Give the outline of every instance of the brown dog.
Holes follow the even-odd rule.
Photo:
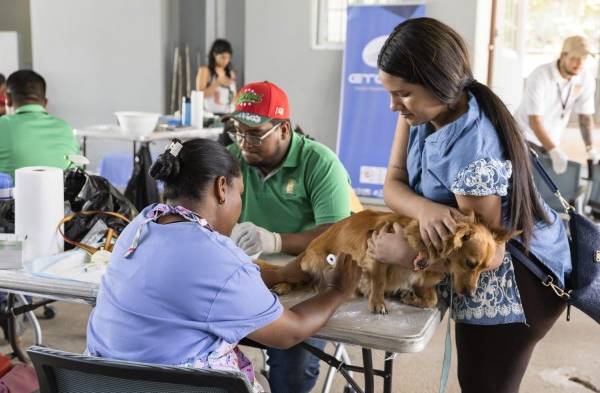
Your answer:
[[[477,220],[473,212],[457,223],[457,229],[452,237],[445,240],[443,250],[439,254],[433,250],[428,250],[422,242],[417,220],[396,214],[365,210],[336,223],[310,243],[300,262],[302,270],[310,274],[314,280],[311,284],[318,286],[322,279],[322,272],[333,267],[327,262],[327,256],[331,254],[336,255],[340,252],[350,253],[364,271],[359,286],[359,292],[369,298],[369,310],[375,313],[386,314],[387,310],[384,301],[384,295],[407,291],[402,298],[403,303],[425,308],[434,307],[437,303],[436,285],[442,280],[444,274],[425,270],[411,270],[400,266],[380,263],[369,256],[367,252],[367,243],[372,233],[387,224],[399,223],[404,230],[405,236],[410,246],[427,258],[430,264],[445,263],[452,276],[455,292],[467,295],[474,293],[481,271],[490,265],[495,254],[497,244],[505,241],[515,235],[504,230],[491,231]],[[291,284],[281,282],[272,289],[281,295],[290,292],[293,288]],[[274,268],[260,261],[261,268]]]

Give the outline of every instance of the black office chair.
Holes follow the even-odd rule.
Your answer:
[[[539,161],[559,189],[562,195],[579,213],[583,213],[583,207],[585,196],[585,187],[581,185],[582,166],[580,163],[572,161],[568,162],[567,170],[558,176],[553,170],[551,160],[548,156],[540,156]],[[559,201],[549,189],[546,184],[534,169],[534,179],[536,186],[542,197],[550,207],[559,213],[564,213],[564,209]]]
[[[587,203],[592,209],[592,214],[596,219],[600,219],[600,167],[599,163],[594,165],[589,165],[590,178],[589,179],[591,188],[589,193],[589,197]]]
[[[150,392],[159,393],[251,393],[252,389],[248,381],[242,373],[234,371],[207,370],[120,361],[80,355],[32,345],[27,351],[37,372],[40,388],[40,393],[146,393]]]

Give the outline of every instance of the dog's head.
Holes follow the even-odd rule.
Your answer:
[[[519,233],[502,229],[491,229],[482,224],[472,212],[465,219],[458,222],[457,229],[454,234],[446,243],[442,254],[445,259],[449,270],[452,275],[455,292],[464,295],[472,295],[476,289],[481,272],[492,265],[498,245],[505,242]]]

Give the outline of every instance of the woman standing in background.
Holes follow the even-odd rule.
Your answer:
[[[196,79],[196,90],[204,91],[204,107],[206,111],[216,114],[225,114],[233,112],[233,100],[236,93],[236,76],[231,61],[233,52],[231,44],[227,40],[221,39],[216,39],[212,45],[208,57],[208,66],[203,66],[199,68]]]

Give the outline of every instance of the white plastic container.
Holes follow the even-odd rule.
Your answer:
[[[155,129],[161,114],[145,112],[114,112],[123,131],[136,136],[146,136],[152,133]]]

